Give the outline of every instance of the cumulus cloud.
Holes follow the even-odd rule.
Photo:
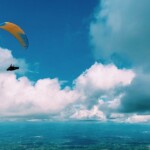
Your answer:
[[[129,112],[146,113],[150,113],[150,91],[149,93],[150,85],[150,79],[149,74],[141,74],[137,76],[130,86],[125,89],[124,88],[125,95],[122,99],[121,104],[121,111],[125,112]]]
[[[17,59],[13,57],[10,50],[5,49],[1,48],[0,51],[1,56],[3,56],[1,60],[1,65],[4,69],[0,73],[0,120],[8,120],[15,121],[19,119],[24,119],[29,121],[52,120],[56,119],[59,120],[67,119],[88,120],[110,121],[121,122],[126,122],[130,123],[137,122],[149,122],[149,117],[144,115],[139,115],[135,113],[130,115],[129,114],[125,115],[124,111],[128,111],[129,105],[133,111],[132,105],[127,103],[126,98],[129,94],[125,94],[124,90],[120,90],[132,85],[130,88],[134,85],[135,73],[130,69],[118,69],[114,64],[104,65],[97,62],[75,79],[72,86],[62,86],[63,82],[56,78],[53,79],[49,78],[40,79],[34,82],[25,76],[19,77],[13,72],[6,72],[5,69],[7,66],[6,62],[15,62],[19,63],[21,60],[25,63],[23,59]],[[123,96],[125,100],[121,100]],[[120,108],[123,108],[121,113]],[[140,98],[139,94],[137,97]],[[145,92],[147,90],[143,89]],[[148,95],[148,89],[147,92]]]
[[[94,16],[94,20],[91,22],[90,29],[91,42],[93,46],[94,50],[94,54],[96,59],[104,60],[107,62],[114,62],[117,66],[125,68],[129,67],[133,69],[135,73],[136,71],[136,76],[132,82],[132,83],[125,87],[122,91],[123,91],[119,100],[117,100],[118,108],[119,113],[125,113],[125,116],[123,120],[129,115],[131,116],[135,113],[137,116],[132,117],[128,120],[135,120],[132,118],[140,118],[145,115],[147,116],[150,112],[150,96],[149,92],[150,86],[150,77],[149,79],[150,73],[150,41],[149,43],[150,35],[150,28],[149,30],[150,22],[149,20],[150,10],[149,8],[150,2],[149,0],[139,1],[141,0],[131,0],[133,1],[128,0],[124,1],[116,0],[101,0],[96,10]],[[105,109],[105,104],[109,103],[109,101],[102,104]],[[111,117],[111,114],[107,115]],[[116,101],[111,101],[114,103]]]
[[[149,43],[150,35],[150,28],[149,30],[150,22],[149,17],[150,13],[149,4],[150,6],[150,1],[148,0],[141,1],[139,0],[127,0],[123,1],[117,0],[101,0],[98,8],[95,14],[95,19],[91,24],[90,28],[90,32],[92,43],[95,49],[95,57],[99,58],[103,57],[112,59],[111,58],[117,54],[118,58],[120,55],[120,61],[124,61],[125,58],[130,60],[133,64],[137,66],[142,64],[143,65],[149,66],[150,65],[149,60],[150,52],[149,47],[150,49],[150,41]]]
[[[139,115],[135,114],[126,119],[126,122],[129,123],[140,123],[138,122],[145,123],[150,123],[150,115]]]
[[[110,104],[106,104],[105,102],[105,105],[101,104],[104,111],[106,111],[106,106],[108,111],[110,109],[112,109],[107,107],[109,106],[113,107],[114,106],[118,95],[120,95],[120,92],[117,92],[119,89],[130,84],[131,84],[131,82],[135,76],[135,73],[131,70],[123,69],[119,69],[114,65],[113,64],[105,65],[97,63],[96,63],[93,65],[79,76],[74,82],[75,86],[75,91],[76,89],[77,93],[80,93],[82,102],[88,109],[92,109],[93,106],[98,104],[99,103],[101,99],[110,102]],[[112,101],[113,99],[113,104],[111,103]]]
[[[56,78],[52,79],[50,78],[40,79],[34,82],[29,79],[24,73],[29,69],[24,59],[17,59],[13,57],[11,51],[7,49],[0,48],[0,109],[0,119],[8,118],[9,120],[24,119],[32,121],[36,121],[48,119],[64,119],[93,120],[121,122],[133,123],[142,122],[146,123],[150,121],[149,111],[150,109],[150,96],[149,91],[150,87],[149,68],[150,64],[149,59],[150,53],[149,49],[150,45],[149,41],[150,37],[150,28],[149,30],[150,23],[149,19],[150,11],[149,7],[150,1],[146,0],[142,1],[138,0],[127,0],[123,1],[117,0],[101,0],[98,8],[95,10],[94,21],[91,22],[90,29],[91,42],[94,49],[95,58],[106,61],[107,65],[96,63],[79,75],[73,82],[72,86],[62,86],[63,82]],[[23,66],[19,73],[23,73],[23,77],[19,77],[13,72],[5,72],[6,68],[12,63],[18,65]],[[119,68],[112,64],[115,63]],[[107,63],[111,61],[111,65]],[[129,69],[124,69],[128,67]]]
[[[95,63],[92,67],[87,70],[78,77],[75,82],[76,86],[76,88],[80,90],[83,89],[87,89],[88,86],[89,90],[87,93],[90,91],[95,90],[109,90],[119,85],[125,86],[126,85],[130,84],[132,80],[135,76],[134,72],[130,70],[120,69],[118,69],[115,65],[111,64],[107,65],[103,65],[98,63]]]
[[[49,114],[59,112],[67,105],[77,99],[78,95],[68,87],[65,87],[63,90],[61,87],[62,82],[57,79],[58,78],[53,79],[47,78],[43,79],[39,79],[39,80],[35,82],[31,81],[28,77],[24,76],[18,78],[15,72],[7,72],[6,69],[10,64],[11,63],[18,65],[18,64],[22,66],[23,70],[25,70],[23,66],[28,66],[27,65],[23,59],[17,59],[13,57],[10,50],[6,49],[0,48],[0,57],[2,57],[2,59],[0,59],[0,64],[2,69],[0,73],[0,111],[1,117],[24,116],[36,115],[41,113],[42,114]]]
[[[121,123],[119,122],[124,123],[150,123],[150,115],[142,115],[134,113],[130,114],[120,113],[111,113],[109,117],[109,122],[111,120],[113,122],[118,122]]]
[[[95,120],[106,121],[107,120],[105,114],[101,111],[99,110],[98,106],[94,105],[92,109],[90,110],[89,110],[85,108],[80,107],[80,109],[77,109],[70,117],[70,118],[80,120],[86,120],[90,119],[91,121],[91,119]]]
[[[0,76],[0,89],[1,99],[0,110],[1,115],[8,116],[12,116],[38,114],[42,113],[45,114],[49,113],[49,114],[58,112],[62,110],[67,104],[74,102],[77,98],[77,94],[73,91],[66,87],[66,88],[62,90],[59,83],[58,79],[41,79],[36,82],[36,83],[32,84],[32,82],[26,77],[22,77],[17,79],[15,74],[5,73],[1,73]]]
[[[16,118],[23,119],[33,120],[46,119],[93,119],[104,121],[106,121],[108,117],[108,112],[110,114],[118,108],[120,104],[119,99],[115,96],[121,94],[114,94],[115,89],[119,87],[125,87],[129,85],[135,77],[135,73],[131,70],[127,69],[119,69],[112,64],[108,65],[104,65],[99,63],[95,63],[78,77],[74,81],[72,86],[62,86],[63,82],[56,78],[52,79],[50,78],[40,79],[34,82],[25,76],[19,77],[13,72],[8,72],[4,71],[0,72],[0,113],[1,119],[7,118],[13,120],[18,119]],[[5,49],[1,49],[0,53],[4,54],[3,61],[5,63],[8,59],[19,61],[12,56],[10,51]]]
[[[12,56],[12,52],[9,50],[5,48],[1,48],[0,46],[0,72],[5,72],[8,67],[11,64],[22,66],[17,72],[17,73],[22,74],[26,73],[28,68],[28,66],[24,59],[17,59]]]
[[[149,59],[150,54],[149,47],[150,32],[149,28],[150,24],[149,17],[150,12],[149,8],[150,0],[139,1],[141,0],[128,0],[124,1],[116,0],[102,0],[95,13],[95,17],[90,26],[90,30],[91,42],[94,48],[94,52],[96,59],[98,59],[106,61],[105,65],[97,62],[82,73],[74,80],[72,85],[68,86],[62,86],[63,82],[58,79],[57,77],[52,79],[51,78],[39,79],[33,82],[25,74],[28,70],[28,66],[24,59],[18,59],[14,58],[10,50],[1,48],[0,49],[0,119],[7,119],[11,120],[24,119],[31,121],[49,120],[57,119],[61,120],[66,119],[91,120],[108,121],[134,123],[140,122],[149,123],[150,119],[149,113],[150,107],[150,96],[149,91],[150,87],[149,68],[150,64]],[[6,72],[6,68],[12,63],[13,64],[22,66],[21,69],[16,72]],[[15,73],[22,73],[23,77],[18,77]],[[124,69],[128,67],[130,66],[130,69]],[[111,61],[111,65],[107,63]],[[133,68],[131,70],[131,63]]]
[[[69,113],[72,114],[70,118],[73,119],[80,119],[78,120],[85,119],[89,119],[105,121],[107,120],[111,120],[113,119],[109,116],[113,113],[119,113],[120,103],[121,105],[121,99],[124,95],[124,91],[120,90],[122,88],[127,86],[131,84],[133,79],[135,78],[135,73],[131,70],[123,69],[119,69],[114,65],[113,64],[105,65],[97,63],[93,65],[79,76],[74,82],[74,89],[80,96],[80,101],[76,102],[72,107],[69,107]],[[125,121],[126,117],[119,119],[119,121],[123,120]]]

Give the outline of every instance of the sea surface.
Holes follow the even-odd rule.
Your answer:
[[[0,122],[0,150],[150,150],[150,125],[146,124],[145,125],[141,124],[122,124],[106,123],[102,123],[91,121],[70,121],[66,122]]]

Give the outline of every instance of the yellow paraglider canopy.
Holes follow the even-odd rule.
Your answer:
[[[26,35],[22,29],[17,25],[13,23],[9,22],[5,22],[1,24],[0,23],[0,28],[5,30],[12,34],[20,43],[24,48],[28,48],[29,42],[28,44],[28,39]]]

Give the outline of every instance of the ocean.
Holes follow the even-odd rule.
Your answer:
[[[103,123],[92,121],[67,121],[65,122],[0,122],[0,150],[150,150],[150,126],[147,124],[131,124]]]

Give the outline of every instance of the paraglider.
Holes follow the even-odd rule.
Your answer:
[[[17,25],[13,23],[9,22],[5,22],[1,24],[0,25],[0,29],[3,29],[7,31],[15,37],[19,42],[22,46],[22,47],[27,48],[28,48],[29,44],[28,39],[24,31]],[[13,71],[19,69],[19,67],[16,67],[11,64],[7,69],[7,71]]]
[[[17,25],[13,23],[9,22],[5,22],[1,24],[0,23],[0,28],[6,30],[7,31],[15,37],[24,48],[28,48],[29,42],[28,44],[28,39],[24,31]]]
[[[17,67],[11,64],[7,69],[7,71],[13,71],[19,69],[19,67]]]

